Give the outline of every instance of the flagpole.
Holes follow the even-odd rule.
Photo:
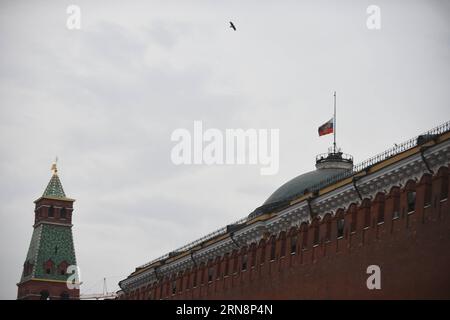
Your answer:
[[[334,151],[335,154],[336,152],[336,90],[334,93],[334,121],[333,125],[334,141],[333,145]]]

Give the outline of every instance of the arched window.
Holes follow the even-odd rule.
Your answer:
[[[44,264],[44,269],[46,274],[51,274],[53,273],[54,265],[53,261],[51,259],[47,260]]]
[[[58,273],[61,275],[65,275],[67,271],[67,269],[69,264],[65,261],[63,261],[59,264],[58,269]]]
[[[313,225],[314,230],[313,241],[313,245],[315,246],[319,244],[320,236],[320,228],[318,221],[316,220]]]
[[[49,300],[49,292],[46,290],[42,290],[40,293],[40,300]]]
[[[281,240],[280,257],[281,257],[285,256],[286,248],[286,236],[285,232],[282,232],[280,236]]]
[[[254,267],[256,263],[256,245],[257,244],[253,243],[251,249],[251,267]]]
[[[415,191],[408,191],[407,196],[407,212],[409,213],[415,211],[416,193]]]
[[[193,274],[193,288],[196,288],[197,286],[197,278],[198,270],[196,269],[194,269]]]
[[[296,234],[295,234],[291,236],[290,243],[290,251],[291,255],[292,255],[296,254],[297,248],[297,241],[298,239]]]
[[[337,237],[338,239],[343,237],[344,236],[344,232],[345,222],[344,218],[341,216],[342,217],[338,217],[337,222]]]
[[[247,269],[247,258],[248,260],[247,254],[245,254],[242,256],[242,260],[241,269],[242,271],[246,271]]]
[[[378,194],[376,198],[378,206],[377,219],[377,223],[381,223],[384,222],[385,208],[385,199],[384,195],[380,193],[381,194]]]
[[[326,221],[326,227],[325,240],[327,241],[331,241],[331,217],[328,215],[327,214]]]
[[[271,239],[270,256],[270,261],[274,261],[275,260],[276,252],[276,240],[274,236],[272,236]]]
[[[448,173],[447,168],[443,168],[441,172],[442,178],[440,197],[440,200],[443,200],[448,198]]]
[[[265,240],[261,240],[259,247],[261,248],[260,260],[260,264],[264,264],[265,262],[266,249]]]
[[[176,294],[176,286],[177,288],[176,283],[176,279],[174,279],[173,281],[172,279],[171,286],[171,291],[172,295]]]
[[[234,274],[238,272],[238,256],[237,252],[234,252],[233,257],[233,272]]]
[[[66,209],[63,207],[60,211],[60,218],[62,219],[66,219],[67,215]]]
[[[426,183],[425,186],[425,194],[424,203],[424,207],[431,205],[432,199],[432,190],[431,185],[430,183]]]
[[[48,210],[48,217],[54,217],[54,207],[52,206],[50,206]]]
[[[302,249],[307,249],[308,243],[308,227],[306,223],[304,223],[301,225],[302,241]]]
[[[213,281],[214,273],[214,268],[211,266],[209,266],[208,269],[208,283],[212,282]]]
[[[228,276],[229,274],[229,257],[228,252],[224,257],[225,266],[224,267],[224,276]]]

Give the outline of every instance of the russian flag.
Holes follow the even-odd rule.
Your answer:
[[[334,132],[334,122],[332,117],[331,119],[324,124],[319,127],[318,130],[319,136],[320,136],[332,133]]]

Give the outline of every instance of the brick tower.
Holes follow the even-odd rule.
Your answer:
[[[35,201],[35,219],[31,241],[23,268],[22,276],[18,284],[18,299],[79,299],[78,277],[74,277],[76,262],[75,252],[72,234],[72,216],[74,199],[67,198],[65,194],[57,172],[56,162],[52,166],[53,174],[42,196]],[[66,284],[68,279],[71,285]]]

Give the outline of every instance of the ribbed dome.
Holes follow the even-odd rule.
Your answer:
[[[292,179],[284,184],[275,191],[264,203],[264,205],[272,203],[289,199],[297,195],[303,194],[306,190],[310,188],[316,184],[328,178],[343,172],[347,169],[337,168],[322,168],[324,169],[319,169],[302,174]]]

